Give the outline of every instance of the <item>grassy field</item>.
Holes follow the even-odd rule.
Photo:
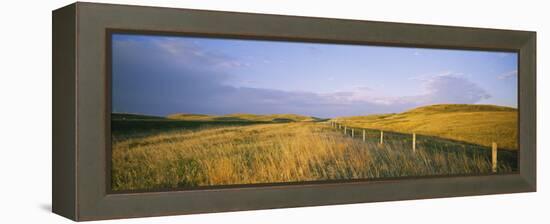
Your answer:
[[[450,105],[436,105],[417,108],[403,113],[363,116],[343,117],[335,118],[338,122],[351,127],[377,129],[397,132],[421,134],[462,141],[473,143],[485,146],[490,146],[492,142],[497,142],[500,148],[514,150],[518,149],[518,128],[518,113],[517,109],[512,108],[488,105]]]
[[[287,122],[310,121],[318,121],[322,119],[318,118],[293,114],[272,114],[268,115],[248,114],[241,113],[239,114],[231,114],[218,116],[214,115],[194,114],[173,114],[166,117],[170,119],[193,121],[232,121],[265,122],[283,123]]]
[[[210,126],[199,125],[142,135],[114,135],[112,151],[112,182],[113,190],[135,190],[184,187],[242,184],[287,182],[321,180],[390,178],[410,176],[469,174],[491,173],[491,164],[488,151],[450,141],[443,145],[419,144],[416,154],[411,151],[409,141],[398,138],[390,139],[383,145],[377,144],[375,140],[364,142],[358,138],[352,138],[333,128],[325,122],[308,122],[271,123],[237,126],[217,124]],[[508,172],[514,170],[514,165],[503,159],[499,164],[499,172]],[[157,122],[158,118],[149,118]]]
[[[111,128],[113,140],[116,141],[127,138],[131,138],[144,137],[179,130],[196,130],[216,127],[239,126],[245,126],[259,124],[274,123],[270,121],[248,120],[244,119],[222,120],[211,119],[211,116],[205,115],[194,115],[195,118],[181,119],[166,117],[162,117],[142,115],[133,114],[113,113],[111,116]]]

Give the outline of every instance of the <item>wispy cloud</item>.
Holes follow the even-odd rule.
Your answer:
[[[452,75],[456,75],[458,74],[452,71],[443,71],[436,74],[428,74],[416,75],[409,78],[408,79],[413,81],[417,81],[424,82],[431,80],[435,77]]]
[[[226,69],[247,66],[246,63],[224,54],[201,47],[191,41],[166,38],[167,39],[137,43],[133,41],[115,41],[113,47],[113,111],[164,115],[183,112],[192,113],[225,114],[238,112],[263,114],[276,113],[294,113],[325,117],[356,115],[375,113],[399,112],[413,107],[438,103],[475,103],[492,96],[466,76],[450,72],[445,72],[435,75],[426,75],[413,78],[423,91],[419,94],[394,96],[376,95],[382,87],[375,84],[353,86],[348,89],[326,93],[320,93],[304,91],[285,91],[277,89],[230,86],[228,80],[236,78]],[[252,87],[254,80],[240,80]],[[334,80],[335,76],[330,76],[326,78]]]
[[[395,97],[391,96],[373,96],[370,88],[356,88],[350,92],[340,92],[325,94],[324,96],[337,102],[341,102],[356,103],[361,102],[377,105],[391,105],[400,108],[413,107],[432,104],[451,103],[463,103],[465,104],[476,103],[482,100],[490,98],[490,94],[478,85],[467,79],[465,75],[456,74],[454,73],[446,72],[438,75],[417,77],[416,80],[421,82],[419,84],[423,89],[423,93],[418,95],[402,96]]]
[[[475,103],[491,97],[491,95],[478,85],[469,80],[464,75],[448,73],[450,74],[437,75],[430,78],[426,79],[423,85],[425,93],[421,95],[402,98],[417,104],[427,104],[450,103]]]
[[[517,78],[517,74],[518,74],[517,70],[511,70],[513,71],[509,71],[502,74],[498,76],[497,75],[497,79],[502,80],[508,79]]]
[[[248,67],[252,64],[241,59],[237,59],[217,51],[200,47],[197,42],[187,41],[181,38],[176,38],[165,37],[161,38],[153,39],[150,40],[152,44],[168,54],[175,59],[179,59],[179,63],[183,63],[189,65],[197,65],[202,66],[207,65],[213,68],[229,69],[234,68]]]

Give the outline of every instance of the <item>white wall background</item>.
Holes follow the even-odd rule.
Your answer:
[[[544,1],[506,1],[502,0],[492,1],[467,0],[453,1],[392,0],[376,1],[351,1],[345,0],[331,1],[281,0],[233,0],[229,1],[201,0],[180,1],[113,0],[100,2],[247,12],[370,20],[511,29],[538,31],[538,189],[538,193],[515,194],[361,204],[209,214],[103,221],[99,223],[278,223],[443,223],[546,223],[550,220],[548,207],[550,202],[549,175],[550,161],[548,152],[550,124],[545,113],[549,113],[550,81],[547,76],[550,50],[549,45],[550,26],[545,19],[549,19],[549,8]],[[50,213],[51,205],[51,10],[70,4],[68,0],[36,1],[2,1],[0,9],[1,40],[0,45],[0,116],[1,145],[0,162],[0,223],[67,223],[71,221]]]

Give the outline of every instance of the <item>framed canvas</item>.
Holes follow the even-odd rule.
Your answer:
[[[75,3],[53,11],[53,212],[76,221],[151,216],[418,199],[536,191],[536,32],[255,14],[87,3]]]

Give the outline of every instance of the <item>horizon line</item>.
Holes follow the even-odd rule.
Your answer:
[[[304,116],[315,118],[327,119],[332,118],[342,117],[365,116],[376,115],[405,113],[405,112],[420,108],[427,107],[446,105],[460,105],[483,106],[488,106],[501,107],[513,109],[518,110],[518,108],[516,107],[506,105],[486,104],[455,104],[449,103],[451,104],[434,104],[410,108],[399,112],[383,113],[371,113],[359,115],[351,115],[328,117],[322,117],[305,114],[291,113],[251,113],[241,112],[221,114],[201,113],[190,113],[180,112],[172,113],[165,115],[148,114],[144,113],[132,112],[123,112],[111,111],[111,114],[124,114],[135,115],[150,116],[166,118],[172,115],[182,114],[189,115],[195,115],[218,116],[224,116],[241,114],[256,115],[279,115],[284,114]]]

